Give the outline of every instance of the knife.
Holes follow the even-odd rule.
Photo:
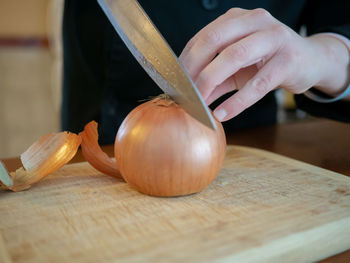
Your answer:
[[[130,51],[143,68],[158,86],[188,113],[193,117],[212,129],[216,130],[216,124],[208,108],[195,85],[182,65],[163,37],[153,24],[145,12],[136,0],[97,0],[104,12],[115,29]]]

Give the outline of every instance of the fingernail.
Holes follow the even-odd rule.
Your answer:
[[[214,111],[214,114],[217,120],[222,121],[223,121],[223,120],[227,115],[227,113],[225,109],[221,108],[221,109]]]

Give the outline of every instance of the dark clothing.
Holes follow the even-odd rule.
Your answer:
[[[133,57],[112,27],[95,0],[65,0],[63,32],[64,48],[64,79],[62,113],[62,129],[77,132],[81,131],[86,123],[94,119],[100,123],[100,133],[103,143],[112,143],[118,128],[127,113],[140,103],[139,101],[161,93],[161,91],[145,72]],[[156,0],[138,0],[176,54],[179,55],[186,44],[198,31],[232,7],[239,7],[247,9],[253,9],[258,7],[265,8],[276,18],[298,32],[301,25],[306,25],[310,34],[324,31],[340,33],[350,38],[350,1],[301,0],[297,1],[265,0],[184,0],[172,1]],[[277,108],[274,93],[272,92],[263,99],[232,120],[224,123],[225,130],[244,128],[275,123]],[[308,102],[305,98],[300,98],[302,107],[307,110],[310,108]],[[350,121],[350,115],[344,118]]]

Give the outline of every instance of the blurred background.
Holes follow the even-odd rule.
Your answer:
[[[9,157],[18,155],[42,135],[49,132],[55,132],[59,130],[59,118],[62,54],[61,39],[61,23],[64,0],[0,0],[0,157]]]
[[[46,133],[59,131],[59,121],[61,97],[62,61],[61,26],[64,0],[0,0],[0,158],[17,156],[27,149],[32,143]],[[305,119],[305,113],[296,111],[292,95],[279,91],[277,95],[280,106],[278,121],[282,123]]]

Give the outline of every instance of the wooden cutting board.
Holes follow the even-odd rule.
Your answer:
[[[0,262],[122,262],[305,262],[318,260],[350,248],[350,178],[339,174],[274,154],[251,148],[229,146],[225,163],[217,179],[201,193],[184,197],[170,198],[159,198],[142,195],[131,188],[124,182],[101,174],[85,163],[67,165],[27,191],[15,193],[6,191],[0,192]]]

